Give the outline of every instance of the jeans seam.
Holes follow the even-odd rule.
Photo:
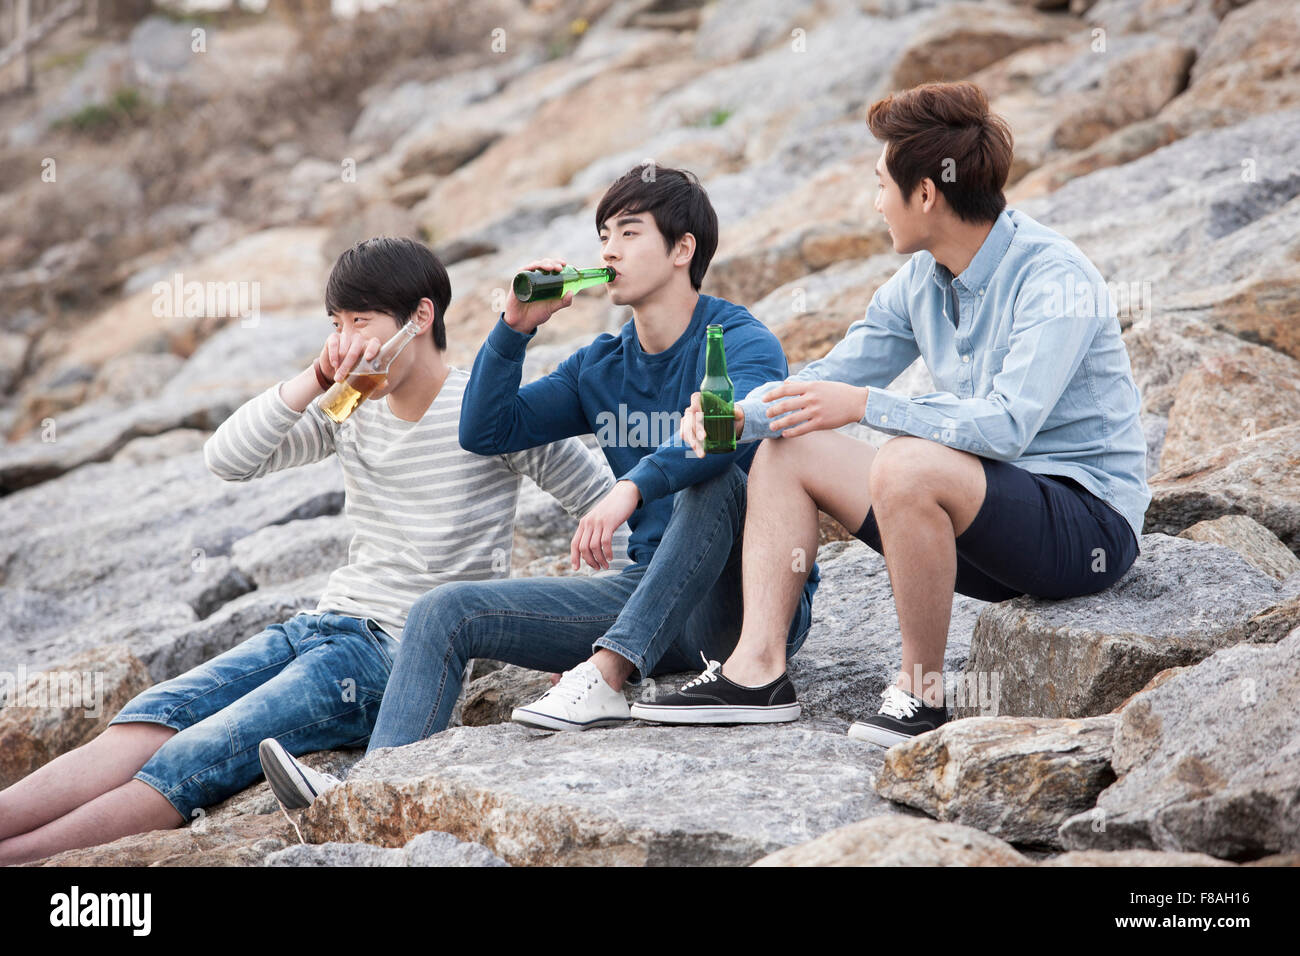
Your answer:
[[[659,603],[664,606],[672,606],[680,595],[686,584],[695,573],[699,566],[705,558],[708,549],[701,549],[695,565],[688,571],[678,576],[676,587],[672,594],[671,600],[665,599]],[[635,660],[629,653],[622,654],[636,665],[638,678],[642,680],[647,676],[644,672],[645,659],[643,655],[637,655]],[[726,513],[722,511],[716,511],[715,523],[710,529],[708,536],[711,540],[716,534],[717,529],[722,522],[726,520]],[[662,619],[648,640],[647,645],[652,644],[655,636],[663,630],[663,623]],[[606,636],[598,639],[612,644],[617,643]],[[736,487],[732,487],[732,492],[734,497]],[[638,582],[638,588],[643,582]]]

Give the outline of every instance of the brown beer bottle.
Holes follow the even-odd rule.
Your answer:
[[[395,335],[385,342],[373,360],[368,362],[363,359],[343,381],[334,383],[318,400],[319,407],[329,418],[337,423],[343,423],[364,399],[385,384],[391,363],[418,332],[418,322],[409,319]]]

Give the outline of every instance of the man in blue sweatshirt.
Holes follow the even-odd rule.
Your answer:
[[[411,743],[447,727],[469,659],[492,659],[564,674],[540,700],[514,711],[515,721],[550,730],[576,730],[615,725],[631,719],[622,688],[626,681],[706,666],[696,681],[713,689],[708,705],[692,711],[690,722],[777,722],[797,719],[800,709],[786,672],[757,688],[733,684],[719,670],[738,639],[742,617],[740,565],[747,471],[756,446],[702,459],[681,439],[679,421],[704,375],[706,326],[722,325],[729,374],[738,395],[787,374],[788,366],[778,339],[743,307],[698,292],[717,243],[717,216],[703,188],[689,172],[650,165],[633,168],[611,186],[598,205],[596,220],[604,263],[617,271],[607,290],[614,304],[631,306],[633,316],[616,335],[604,334],[563,361],[552,374],[520,388],[525,349],[539,327],[573,298],[521,303],[512,294],[476,359],[461,407],[460,442],[468,451],[495,456],[577,435],[594,434],[619,481],[581,521],[570,546],[572,567],[610,568],[612,534],[626,520],[632,531],[628,551],[633,563],[618,573],[455,583],[436,587],[413,605],[369,749]],[[786,654],[797,652],[808,632],[818,567],[792,560],[802,593],[787,628]],[[559,271],[565,262],[543,258],[527,268]]]

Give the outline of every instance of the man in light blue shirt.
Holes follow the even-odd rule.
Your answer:
[[[888,223],[895,250],[913,257],[873,295],[866,312],[829,354],[784,380],[754,387],[736,406],[739,442],[763,441],[751,467],[743,552],[745,617],[740,640],[718,676],[743,687],[768,683],[786,666],[782,646],[802,573],[817,550],[817,511],[825,511],[885,556],[902,632],[903,667],[879,714],[853,724],[850,735],[888,746],[945,723],[942,671],[953,591],[996,602],[1022,594],[1058,598],[1096,592],[1119,580],[1137,556],[1148,492],[1139,394],[1104,279],[1072,242],[1006,205],[1002,191],[1013,151],[1010,131],[973,83],[927,84],[872,104],[867,124],[885,147],[877,164],[877,209]],[[885,387],[920,355],[937,390],[914,398]],[[637,716],[674,722],[673,713],[692,706],[689,693],[670,696]],[[854,421],[895,436],[878,448],[833,430]],[[701,455],[697,395],[682,426]]]

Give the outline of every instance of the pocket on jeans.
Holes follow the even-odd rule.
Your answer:
[[[371,642],[384,658],[391,671],[393,660],[385,640],[378,635],[377,631],[382,631],[386,636],[387,632],[373,619],[367,618],[361,619],[364,631]]]

